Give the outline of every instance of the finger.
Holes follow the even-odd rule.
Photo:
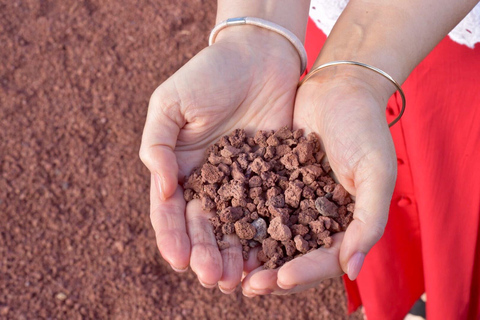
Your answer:
[[[162,256],[171,266],[175,271],[184,271],[188,268],[190,256],[190,241],[187,234],[185,222],[185,202],[183,198],[183,190],[178,186],[176,191],[173,196],[166,200],[161,200],[152,175],[151,196],[151,204],[150,217],[153,228],[155,232],[157,245]]]
[[[352,281],[356,279],[363,264],[365,256],[376,242],[382,237],[388,218],[388,212],[396,177],[396,170],[395,163],[389,166],[382,163],[376,164],[374,161],[367,164],[368,168],[362,172],[362,168],[357,169],[356,176],[367,177],[354,179],[356,190],[356,200],[353,220],[348,227],[340,250],[340,263],[344,271]]]
[[[223,265],[223,273],[221,278],[218,284],[220,290],[224,293],[229,294],[235,291],[236,286],[241,282],[243,262],[242,247],[240,241],[238,237],[234,235],[225,235],[223,240],[229,243],[229,247],[220,251],[222,257]]]
[[[322,247],[312,251],[302,256],[296,258],[288,262],[279,269],[278,274],[277,285],[283,289],[292,292],[302,291],[315,286],[320,282],[326,279],[340,276],[344,273],[339,264],[339,253],[344,233],[339,233],[332,236],[333,242],[331,248],[326,248]]]
[[[253,297],[257,295],[264,295],[269,294],[275,291],[280,289],[277,285],[277,275],[278,269],[265,269],[261,266],[249,273],[245,278],[242,283],[242,290],[244,295],[248,297]]]
[[[261,247],[255,247],[250,250],[248,255],[248,259],[244,261],[244,264],[243,271],[247,274],[257,268],[261,265],[261,262],[258,260],[257,255],[260,250]]]
[[[166,82],[155,91],[150,100],[146,121],[142,137],[142,141],[139,154],[142,161],[154,176],[154,182],[157,186],[159,193],[161,199],[166,199],[174,193],[177,187],[178,179],[178,166],[176,157],[174,151],[177,139],[180,129],[184,124],[183,116],[181,115],[179,98],[174,89],[169,82]]]
[[[192,200],[187,205],[186,215],[187,221],[187,228],[191,243],[191,250],[190,265],[192,269],[196,274],[201,284],[205,287],[210,288],[216,286],[218,282],[221,278],[223,273],[223,264],[221,255],[213,232],[213,228],[208,218],[215,216],[213,212],[207,212],[203,211],[199,200]]]

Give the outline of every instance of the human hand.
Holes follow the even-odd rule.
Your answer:
[[[333,236],[333,245],[329,248],[320,248],[293,260],[274,270],[264,270],[260,267],[249,274],[243,282],[243,292],[248,296],[267,294],[285,294],[299,292],[318,285],[322,280],[339,276],[346,272],[351,280],[357,277],[366,255],[371,248],[382,236],[388,217],[388,211],[396,177],[396,157],[392,140],[385,117],[385,106],[392,89],[388,83],[365,71],[343,66],[336,68],[338,73],[330,73],[326,70],[307,81],[298,91],[295,106],[293,126],[318,133],[322,141],[333,172],[338,180],[350,194],[356,197],[354,219],[345,232]]]
[[[151,173],[151,221],[156,235],[157,245],[164,259],[177,271],[184,271],[190,266],[204,286],[211,287],[217,284],[225,292],[232,292],[241,280],[243,268],[242,248],[237,237],[231,236],[226,240],[230,242],[230,248],[219,251],[209,219],[214,213],[203,213],[198,199],[185,204],[179,180],[189,174],[202,161],[207,147],[236,128],[244,128],[251,133],[259,129],[276,129],[282,126],[291,126],[293,106],[299,74],[300,59],[292,45],[280,35],[251,26],[242,26],[242,28],[227,28],[220,33],[215,44],[203,50],[155,90],[151,98],[140,150],[140,157]]]

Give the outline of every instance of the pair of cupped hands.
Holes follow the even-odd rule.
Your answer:
[[[280,36],[268,31],[231,30],[223,31],[215,44],[204,49],[156,89],[151,97],[139,156],[151,172],[150,215],[160,253],[176,272],[184,272],[190,267],[196,274],[201,284],[208,288],[218,286],[223,293],[232,293],[241,282],[244,295],[250,297],[267,294],[288,294],[302,291],[315,286],[323,280],[347,273],[350,279],[355,279],[360,271],[366,254],[382,235],[387,221],[389,205],[396,177],[396,156],[385,116],[385,107],[390,89],[369,80],[372,75],[355,67],[338,67],[329,71],[320,72],[297,89],[300,74],[298,54],[290,43]],[[331,248],[320,248],[293,260],[274,270],[264,270],[255,256],[257,251],[252,250],[249,259],[244,262],[239,239],[234,235],[225,236],[231,247],[219,251],[209,219],[216,213],[202,211],[199,200],[185,202],[181,185],[183,178],[202,162],[206,148],[236,128],[244,128],[250,135],[259,130],[277,129],[283,126],[302,128],[306,132],[317,132],[336,178],[356,200],[354,219],[345,232],[335,235]]]

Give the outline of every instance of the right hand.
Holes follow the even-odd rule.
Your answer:
[[[201,283],[208,288],[217,285],[225,292],[232,292],[241,281],[242,273],[242,248],[235,235],[226,240],[231,243],[230,249],[219,251],[209,219],[214,213],[203,212],[198,199],[185,204],[180,181],[202,162],[206,148],[236,128],[244,128],[250,134],[259,129],[269,130],[292,125],[293,107],[299,74],[300,61],[297,53],[291,44],[281,36],[272,32],[249,26],[235,27],[222,30],[216,43],[202,51],[156,89],[151,98],[141,144],[140,157],[151,173],[151,221],[156,235],[157,245],[164,259],[177,271],[184,271],[190,265]]]

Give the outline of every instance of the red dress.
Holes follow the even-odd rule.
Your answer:
[[[389,218],[384,235],[368,254],[361,272],[356,281],[352,282],[344,277],[351,312],[363,304],[368,319],[402,319],[422,293],[427,293],[427,319],[480,319],[480,82],[480,44],[474,49],[455,43],[447,37],[417,66],[402,86],[407,98],[407,108],[402,120],[391,128],[398,159],[398,176],[391,204]],[[309,59],[308,72],[314,62],[326,38],[310,19],[307,30],[306,47]],[[387,109],[387,120],[391,121],[400,110],[401,101],[397,92],[389,101]]]

